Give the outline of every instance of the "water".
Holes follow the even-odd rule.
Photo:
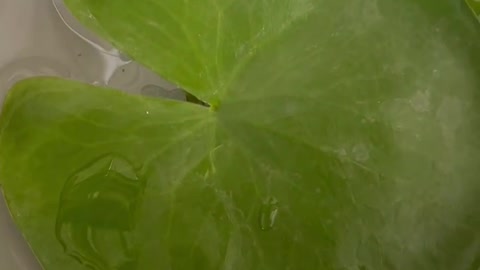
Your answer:
[[[93,269],[134,269],[137,260],[133,234],[136,224],[136,214],[143,195],[145,183],[137,174],[134,168],[128,160],[116,155],[107,155],[99,158],[78,171],[67,180],[61,194],[60,203],[60,208],[57,215],[56,230],[57,239],[63,246],[66,253],[76,259],[81,263]]]
[[[177,89],[169,90],[157,85],[145,85],[141,90],[141,94],[146,96],[157,97],[161,97],[175,99],[186,99],[186,97],[184,91],[178,88]]]
[[[141,94],[141,89],[148,85],[152,85],[160,87],[168,92],[177,88],[137,63],[133,62],[127,57],[82,27],[66,10],[61,0],[24,0],[20,1],[10,0],[1,0],[0,18],[0,102],[2,101],[7,91],[15,82],[28,77],[43,75],[57,76],[98,85],[110,86],[130,93]],[[176,98],[185,99],[184,95],[172,94]]]
[[[0,191],[0,237],[1,241],[0,248],[0,259],[1,269],[16,270],[42,270],[33,254],[22,238],[20,234],[16,229],[14,224],[10,217],[6,203],[3,198],[3,195]]]
[[[185,99],[183,92],[130,59],[85,29],[68,13],[61,0],[0,0],[0,107],[9,88],[18,81],[25,78],[42,75],[55,76],[71,79],[97,85],[107,85],[130,93],[154,96],[162,96],[178,99]],[[91,216],[88,223],[80,225],[71,218],[74,212],[79,211],[88,204],[109,204],[118,211],[126,214],[130,213],[136,195],[124,192],[123,187],[139,186],[140,181],[125,171],[110,171],[108,176],[103,175],[114,188],[110,191],[118,195],[117,200],[106,199],[109,195],[98,187],[97,194],[92,190],[84,189],[87,178],[82,182],[77,182],[64,190],[65,193],[75,193],[77,200],[65,202],[65,206],[58,210],[60,214],[57,229],[59,239],[64,245],[67,252],[73,256],[84,257],[86,262],[92,264],[125,265],[134,262],[133,253],[128,247],[130,239],[129,232],[131,224],[110,225],[115,221],[105,218],[94,221]],[[41,269],[32,253],[11,221],[2,193],[0,196],[0,257],[1,269],[16,270],[34,270]],[[115,242],[127,243],[124,249],[104,251],[104,244]],[[117,166],[127,166],[127,162],[118,157],[110,157],[97,161],[99,165],[110,159]],[[87,243],[79,240],[85,236],[92,241]],[[97,222],[104,223],[102,228],[97,227]],[[97,253],[92,253],[91,247],[98,249]]]

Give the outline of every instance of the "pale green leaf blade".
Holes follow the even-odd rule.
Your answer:
[[[308,15],[295,22],[274,39],[262,45],[238,74],[225,95],[218,112],[222,125],[255,163],[262,165],[251,174],[269,183],[266,188],[278,202],[277,226],[288,223],[286,227],[278,229],[275,239],[290,234],[291,256],[295,262],[283,269],[327,269],[478,269],[480,258],[479,234],[480,214],[478,208],[480,144],[480,95],[479,88],[480,35],[478,24],[466,6],[456,1],[425,1],[311,1],[317,4]],[[321,245],[308,242],[316,237]]]
[[[63,211],[46,213],[42,228],[27,228],[28,216],[42,198],[32,200],[21,197],[22,189],[39,180],[48,182],[59,164],[66,164],[73,175],[105,160],[92,155],[89,162],[77,162],[61,149],[55,149],[55,158],[25,165],[22,160],[9,158],[23,152],[23,147],[35,148],[50,137],[41,134],[22,145],[24,133],[5,123],[6,119],[30,119],[26,125],[12,120],[33,134],[43,116],[32,113],[28,106],[2,115],[3,134],[12,134],[0,142],[0,148],[6,149],[0,161],[10,166],[0,167],[24,182],[6,190],[16,218],[42,260],[47,270],[80,268],[64,254],[46,250],[38,243],[61,246],[51,232],[53,223],[65,212],[72,213],[67,222],[83,233],[75,236],[82,244],[75,255],[95,269],[299,269],[415,269],[478,269],[480,214],[478,208],[480,149],[478,75],[479,46],[475,41],[479,34],[475,20],[461,1],[228,1],[212,1],[188,1],[199,13],[186,21],[187,29],[198,29],[200,42],[211,43],[212,30],[196,19],[219,14],[211,5],[236,6],[226,19],[241,37],[242,21],[257,18],[252,10],[238,8],[269,3],[256,23],[246,36],[271,23],[262,39],[255,41],[246,57],[234,58],[235,44],[225,49],[224,72],[204,77],[194,75],[219,67],[210,60],[204,66],[194,63],[193,71],[168,71],[185,55],[176,50],[171,59],[162,63],[148,56],[164,53],[143,45],[146,39],[125,45],[128,36],[137,37],[143,17],[138,13],[163,2],[179,15],[185,1],[83,1],[105,31],[120,48],[128,52],[142,48],[135,57],[208,100],[216,94],[220,103],[216,114],[179,105],[169,112],[179,118],[200,114],[209,121],[203,129],[180,127],[179,132],[191,132],[204,139],[185,140],[181,147],[158,160],[156,167],[166,169],[176,179],[176,170],[201,156],[206,157],[166,193],[157,193],[165,187],[164,173],[153,175],[147,182],[155,187],[146,188],[138,220],[126,246],[134,251],[118,260],[115,251],[124,251],[124,244],[112,238],[102,223],[128,224],[128,218],[119,218],[121,212],[112,212],[112,219],[104,218],[82,220],[84,213],[66,203]],[[124,159],[144,163],[147,159],[128,152],[125,158],[108,157],[130,170]],[[40,97],[33,103],[46,112],[55,111],[54,103]],[[94,129],[85,129],[85,135],[68,133],[68,137],[105,138]],[[63,116],[82,128],[82,122],[70,117],[84,110],[74,106]],[[70,128],[51,121],[46,126],[61,133]],[[165,35],[152,30],[143,34],[156,41]],[[172,32],[182,24],[165,20],[165,28]],[[18,107],[22,100],[21,96],[10,99],[8,108]],[[191,143],[197,154],[186,160],[184,156]],[[73,85],[67,84],[65,95],[74,100],[78,93],[66,90]],[[76,197],[86,193],[81,189],[71,189],[70,196]],[[293,20],[280,20],[285,14],[301,14]],[[90,205],[84,209],[106,213],[103,209]],[[126,126],[109,117],[121,130]],[[208,89],[213,85],[220,89],[217,94]],[[46,186],[34,190],[49,194]],[[136,142],[141,144],[145,138],[140,133]],[[111,144],[107,147],[110,152],[120,146]],[[124,259],[133,258],[130,264],[121,264]],[[153,143],[145,153],[157,149]],[[60,189],[52,197],[62,198]],[[171,40],[185,40],[180,34]],[[132,149],[134,143],[119,147]],[[166,135],[159,143],[169,143]],[[109,104],[106,95],[100,103]],[[197,54],[185,46],[185,52]],[[162,101],[154,106],[164,108]]]
[[[178,84],[207,102],[216,103],[230,86],[231,80],[262,44],[272,39],[295,21],[305,16],[314,9],[324,6],[330,10],[335,9],[334,1],[286,0],[261,0],[249,1],[227,0],[164,0],[160,1],[142,0],[133,2],[128,0],[65,0],[75,16],[81,21],[107,38],[119,49],[149,67],[168,80]]]
[[[156,211],[167,211],[174,206],[169,204],[174,189],[190,174],[199,169],[201,163],[208,155],[213,143],[214,137],[210,111],[204,107],[173,101],[164,101],[131,96],[119,92],[56,79],[34,79],[18,83],[8,97],[1,117],[0,154],[0,178],[12,215],[45,269],[86,269],[77,260],[96,269],[131,269],[138,261],[138,255],[148,255],[140,248],[157,243],[162,234],[144,228],[150,224],[160,227],[155,218]],[[152,258],[141,260],[148,265],[139,269],[153,269],[161,264],[153,264]]]

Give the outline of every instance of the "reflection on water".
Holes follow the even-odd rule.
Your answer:
[[[131,93],[140,94],[142,89],[148,85],[156,85],[168,91],[161,92],[168,97],[185,100],[185,96],[176,94],[175,86],[141,65],[133,61],[83,26],[74,18],[66,8],[62,0],[0,0],[0,109],[3,102],[3,98],[12,85],[22,79],[39,76],[54,76],[97,85],[108,86]]]
[[[151,71],[131,60],[128,56],[124,54],[83,26],[70,12],[65,5],[63,0],[50,0],[64,25],[73,33],[83,41],[94,49],[96,55],[89,61],[96,62],[100,59],[102,68],[94,75],[95,79],[87,82],[94,84],[104,86],[108,86],[134,93],[141,94],[143,88],[152,85],[164,90],[157,96],[181,100],[185,100],[185,95],[182,91],[178,92],[175,86],[159,77]],[[84,67],[89,69],[96,64],[90,62],[89,66]]]
[[[109,154],[96,160],[77,172],[68,179],[62,191],[61,195],[56,227],[56,234],[66,253],[75,258],[83,264],[95,270],[110,269],[136,269],[136,251],[134,247],[134,237],[133,233],[135,226],[137,210],[141,201],[145,183],[136,173],[130,162],[119,156]]]
[[[53,5],[60,17],[64,24],[74,33],[83,40],[88,43],[99,51],[115,56],[125,63],[132,61],[127,57],[121,54],[121,53],[105,41],[99,38],[91,32],[86,30],[74,17],[69,11],[65,5],[63,0],[52,0]]]

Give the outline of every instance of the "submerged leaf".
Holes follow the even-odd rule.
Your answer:
[[[14,218],[46,270],[81,269],[155,270],[160,269],[237,269],[408,270],[477,269],[480,262],[480,180],[480,142],[480,95],[478,89],[480,82],[480,49],[478,24],[466,6],[455,0],[368,1],[364,0],[203,0],[66,0],[76,16],[109,39],[122,50],[213,106],[208,108],[194,104],[144,98],[57,79],[39,79],[22,82],[9,94],[0,121],[0,178]]]

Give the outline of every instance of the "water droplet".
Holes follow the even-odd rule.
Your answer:
[[[369,158],[369,149],[363,144],[358,144],[354,146],[352,150],[353,159],[356,161],[360,162],[364,162],[368,160]]]
[[[140,91],[142,95],[153,97],[160,97],[172,99],[177,100],[186,100],[185,92],[180,89],[178,89],[168,90],[163,87],[156,85],[146,85]]]
[[[64,248],[66,253],[92,269],[127,269],[126,266],[134,266],[136,261],[135,250],[133,243],[133,233],[136,223],[136,213],[142,196],[145,183],[137,175],[131,163],[122,157],[115,155],[105,155],[94,161],[71,176],[66,182],[62,190],[56,224],[56,235],[58,240]]]
[[[278,201],[277,199],[273,197],[268,197],[262,204],[260,211],[259,222],[261,230],[266,231],[273,229],[274,226],[276,221],[279,209],[278,205]]]

